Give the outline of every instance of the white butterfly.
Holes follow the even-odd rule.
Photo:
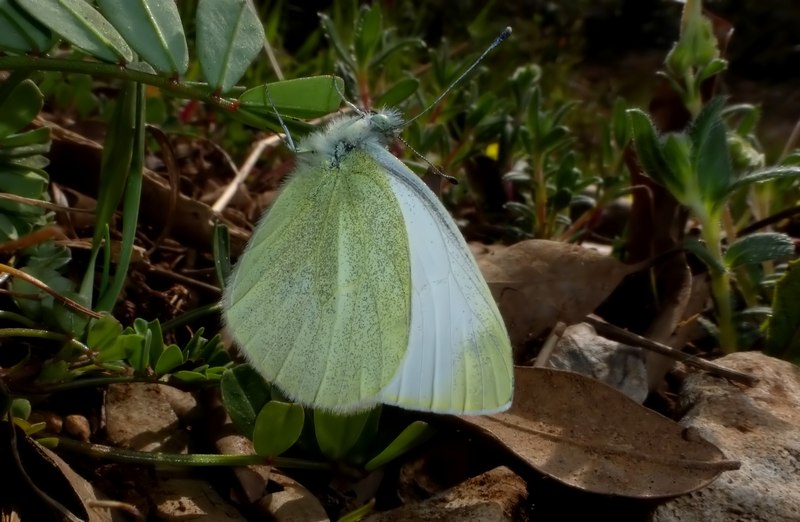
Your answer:
[[[364,410],[378,403],[441,413],[484,414],[502,411],[510,406],[513,387],[513,367],[510,343],[502,318],[461,233],[440,201],[408,167],[386,150],[404,124],[396,111],[384,110],[377,113],[341,117],[300,144],[297,167],[275,202],[260,222],[225,289],[222,302],[225,325],[253,367],[294,401],[314,408],[344,413]],[[508,28],[480,58],[511,33]]]

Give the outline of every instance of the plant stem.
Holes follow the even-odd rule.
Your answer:
[[[716,308],[720,348],[726,353],[731,353],[737,350],[737,337],[734,323],[730,289],[731,285],[730,271],[725,270],[721,271],[710,266],[711,289]],[[704,219],[698,216],[702,224],[702,235],[710,254],[718,261],[719,266],[724,266],[724,261],[722,253],[720,226],[719,220],[715,216]]]
[[[30,328],[4,328],[0,330],[0,338],[13,337],[20,337],[44,339],[63,342],[84,353],[92,352],[87,346],[73,338],[61,333],[54,332],[42,329]]]
[[[107,459],[118,462],[159,465],[196,466],[239,466],[265,464],[270,464],[276,467],[302,469],[330,470],[330,465],[326,463],[294,458],[275,457],[271,458],[258,455],[185,454],[143,452],[139,451],[81,442],[62,437],[47,437],[47,439],[55,439],[58,448],[94,457]]]
[[[536,221],[537,219],[535,234],[536,238],[544,239],[548,238],[547,229],[547,190],[545,182],[544,167],[544,154],[532,154],[536,159],[534,170],[535,190],[535,203]]]
[[[237,101],[223,98],[216,94],[205,84],[194,84],[187,82],[182,82],[172,78],[133,69],[125,66],[82,60],[25,56],[5,56],[0,58],[0,70],[8,70],[12,71],[23,70],[69,72],[117,78],[123,80],[132,81],[157,87],[175,96],[190,99],[202,99],[227,110],[236,110]]]

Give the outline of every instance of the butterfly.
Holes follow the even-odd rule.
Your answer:
[[[386,149],[405,124],[397,111],[385,109],[372,114],[360,112],[333,120],[324,130],[313,133],[298,145],[297,165],[271,207],[262,218],[224,289],[222,304],[224,324],[250,364],[293,401],[312,408],[341,413],[364,411],[380,403],[416,410],[458,414],[489,414],[509,408],[513,390],[513,367],[510,341],[502,318],[464,238],[441,202],[416,174]]]

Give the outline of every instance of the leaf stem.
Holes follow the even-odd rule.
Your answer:
[[[737,347],[737,337],[733,317],[733,309],[731,299],[731,279],[729,270],[720,270],[710,267],[711,291],[715,302],[719,332],[719,346],[726,353],[735,352]],[[702,227],[702,235],[710,255],[718,262],[718,266],[725,266],[722,252],[720,222],[713,214],[706,219],[701,219]]]
[[[315,470],[331,470],[329,463],[293,458],[277,457],[269,458],[258,455],[187,454],[146,452],[82,442],[58,436],[46,437],[55,441],[57,448],[97,458],[101,458],[118,462],[158,465],[173,465],[190,467],[203,466],[241,466],[267,464],[282,468],[306,469]]]
[[[16,71],[20,70],[68,72],[116,78],[122,80],[136,82],[157,87],[177,97],[189,99],[201,99],[229,111],[236,110],[239,103],[235,100],[221,97],[213,92],[207,84],[194,84],[120,65],[83,60],[26,56],[2,56],[0,60],[0,70],[7,70]]]
[[[49,331],[44,329],[28,328],[4,328],[0,330],[0,338],[17,337],[35,338],[51,340],[63,342],[84,353],[92,352],[86,345],[67,335],[61,333]]]

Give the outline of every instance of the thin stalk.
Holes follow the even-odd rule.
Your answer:
[[[113,461],[142,464],[181,466],[191,467],[202,466],[239,466],[267,464],[282,468],[321,470],[329,470],[331,466],[327,463],[294,458],[276,457],[271,458],[258,455],[187,454],[163,453],[156,453],[139,451],[81,442],[63,437],[48,437],[48,439],[54,439],[58,447],[72,452]]]
[[[716,307],[720,347],[726,353],[736,352],[737,344],[737,337],[733,317],[733,310],[731,298],[731,283],[730,272],[726,270],[721,271],[713,267],[710,269],[711,289]],[[718,262],[720,266],[724,266],[721,241],[720,225],[717,219],[701,219],[702,227],[702,237],[712,257]]]
[[[749,276],[744,268],[735,270],[735,277],[738,289],[748,307],[753,307],[758,305],[758,295],[757,290],[754,285]],[[731,214],[729,205],[724,205],[722,211],[722,224],[725,231],[725,236],[729,245],[737,239],[737,235],[735,225]]]
[[[63,342],[80,351],[86,353],[92,352],[89,348],[75,339],[63,334],[42,329],[30,328],[5,328],[0,330],[0,339],[4,338],[15,337],[36,338]]]
[[[114,78],[136,82],[157,87],[177,97],[189,99],[197,99],[206,101],[227,110],[235,110],[238,104],[236,100],[226,99],[211,91],[207,85],[179,81],[174,78],[158,75],[136,70],[115,64],[109,64],[89,61],[54,58],[46,58],[26,56],[6,56],[0,58],[0,70],[16,71],[20,70],[69,72]]]
[[[544,167],[544,154],[532,154],[531,156],[536,158],[534,169],[535,191],[535,197],[534,202],[537,222],[536,225],[535,236],[538,238],[547,238],[547,191],[545,182]]]

